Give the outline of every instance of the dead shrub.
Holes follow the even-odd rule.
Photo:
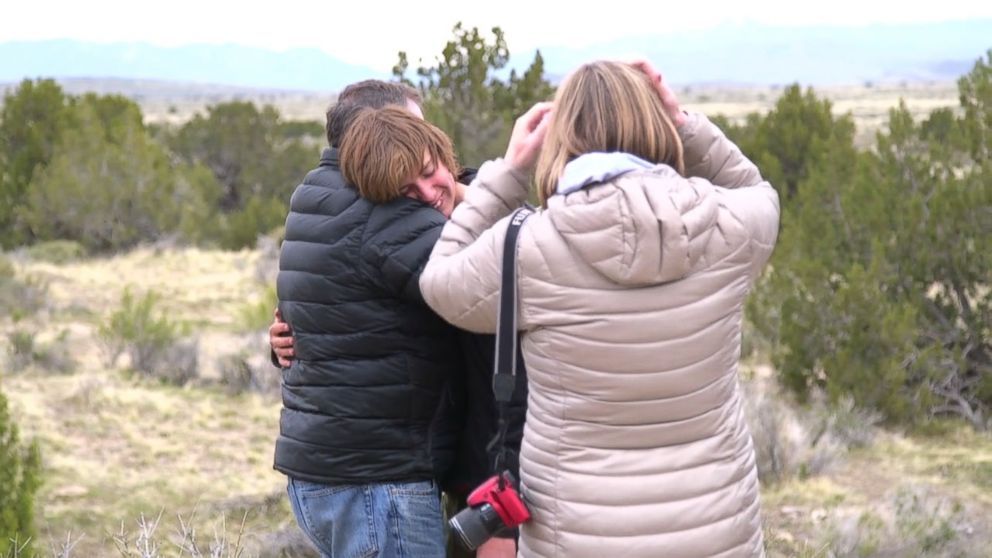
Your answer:
[[[217,363],[220,374],[220,382],[230,394],[234,395],[249,392],[264,394],[270,394],[278,392],[282,378],[278,370],[258,356],[246,350],[242,350],[237,353],[225,355],[219,358]]]
[[[744,383],[747,415],[754,445],[759,476],[764,483],[776,482],[795,477],[804,478],[820,474],[841,458],[849,449],[870,444],[879,421],[878,415],[855,407],[852,401],[844,400],[836,404],[829,404],[822,398],[816,398],[806,407],[795,406],[772,385],[755,379]]]

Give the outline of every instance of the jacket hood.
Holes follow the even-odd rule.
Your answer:
[[[714,229],[717,218],[717,201],[710,193],[713,187],[705,181],[684,178],[668,165],[651,165],[627,154],[585,154],[568,164],[558,192],[571,192],[548,199],[548,215],[573,252],[592,267],[612,281],[622,285],[649,285],[681,279],[690,271],[704,252],[703,247]]]

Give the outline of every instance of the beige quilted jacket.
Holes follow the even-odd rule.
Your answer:
[[[779,218],[778,195],[749,160],[706,117],[692,114],[682,129],[688,179],[664,165],[632,172],[549,201],[549,207],[529,218],[520,234],[518,265],[522,349],[528,369],[530,393],[521,457],[521,486],[534,517],[521,528],[519,555],[574,558],[763,556],[763,544],[754,453],[737,378],[743,301],[776,244]],[[510,212],[527,198],[527,181],[499,160],[486,164],[445,228],[419,281],[426,301],[442,316],[459,327],[479,332],[495,332],[503,241]]]

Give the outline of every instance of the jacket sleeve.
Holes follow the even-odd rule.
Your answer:
[[[692,113],[680,130],[684,147],[686,174],[690,177],[702,177],[717,186],[721,204],[743,223],[749,233],[754,255],[750,272],[755,279],[769,258],[777,238],[780,212],[778,195],[769,183],[762,178],[758,169],[723,132],[703,115]]]
[[[686,175],[690,177],[701,177],[715,185],[727,188],[734,188],[757,185],[762,182],[759,170],[721,130],[700,113],[688,113],[688,120],[679,130],[683,143]]]
[[[472,185],[468,187],[465,200],[456,208],[441,235],[420,278],[420,289],[428,305],[449,322],[464,329],[481,333],[495,333],[500,285],[501,261],[509,214],[525,202],[527,194],[527,178],[510,168],[504,161],[497,159],[483,165]]]

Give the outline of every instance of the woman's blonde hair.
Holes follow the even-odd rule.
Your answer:
[[[342,173],[347,181],[358,189],[361,196],[375,203],[384,203],[402,196],[402,186],[410,177],[419,175],[424,167],[425,152],[435,164],[445,165],[455,178],[460,172],[455,157],[451,141],[443,131],[399,106],[387,106],[379,109],[364,109],[355,118],[341,138],[340,155]]]
[[[627,152],[650,162],[668,164],[684,175],[683,147],[678,132],[662,105],[659,95],[647,76],[625,63],[605,61],[598,61],[581,66],[560,85],[555,96],[555,108],[541,153],[537,163],[535,181],[541,203],[546,207],[548,198],[554,194],[566,163],[583,154],[594,152]]]

